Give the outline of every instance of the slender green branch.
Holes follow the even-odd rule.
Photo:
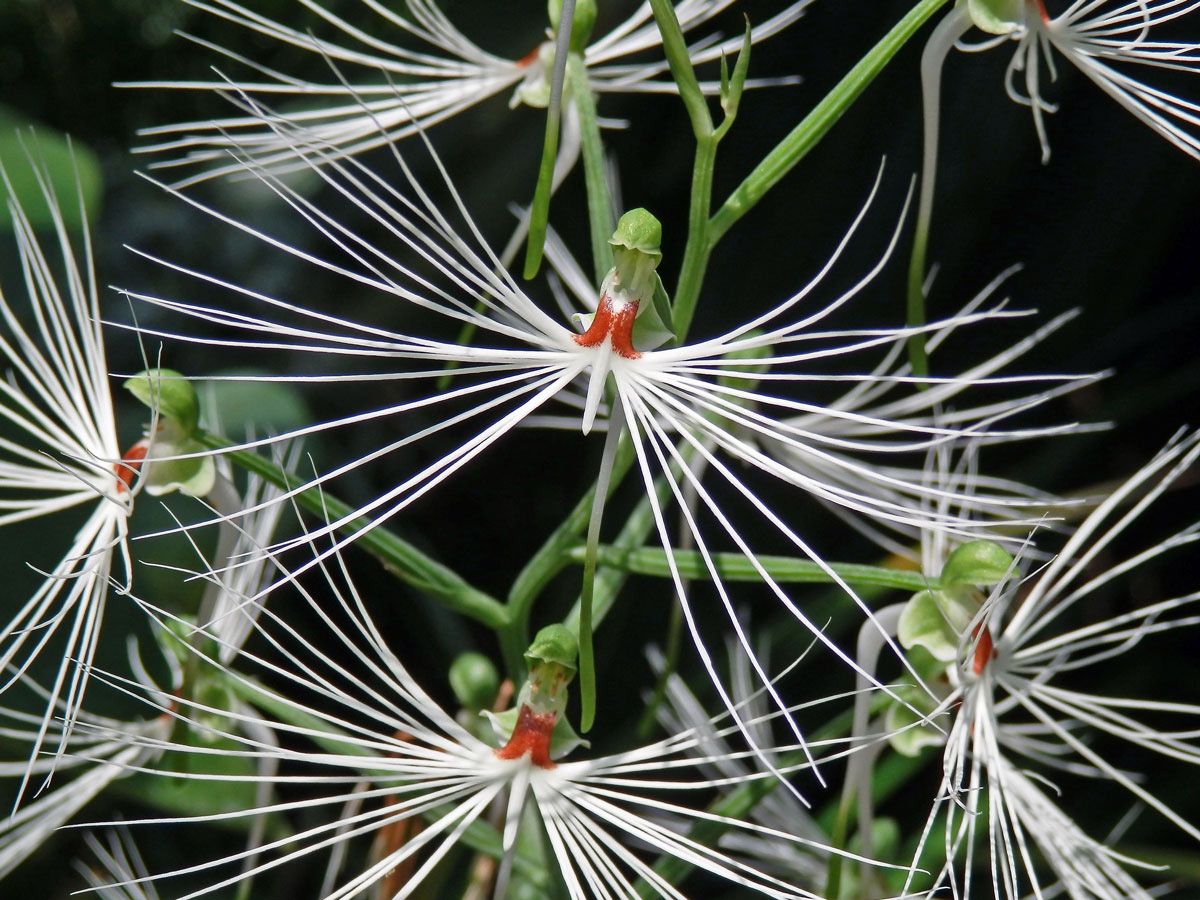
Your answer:
[[[709,233],[710,245],[715,245],[730,227],[744,215],[816,145],[907,41],[947,0],[920,0],[850,71],[818,104],[762,161],[733,192],[711,219]]]
[[[716,152],[719,139],[710,135],[698,139],[695,154],[691,192],[689,202],[688,237],[672,302],[673,322],[677,339],[682,343],[690,327],[715,240],[710,236],[709,223]]]
[[[690,55],[671,0],[650,0],[650,5],[662,38],[663,49],[672,75],[689,116],[695,134],[698,140],[712,135],[714,129],[707,102],[693,69]]]
[[[662,549],[643,547],[628,549],[611,545],[602,545],[597,548],[597,560],[600,565],[629,573],[665,578],[672,576],[667,555]],[[858,564],[830,563],[829,567],[848,583],[880,586],[915,592],[929,588],[929,579],[921,573]],[[782,556],[757,556],[756,561],[779,583],[834,583],[821,567],[809,560]],[[722,580],[737,582],[760,582],[761,577],[757,569],[745,556],[735,553],[713,553],[709,555]],[[672,549],[671,553],[681,577],[708,581],[709,571],[700,552]],[[576,545],[569,549],[568,558],[577,563],[584,561],[585,547]]]
[[[506,610],[510,622],[500,630],[500,640],[510,675],[515,677],[523,672],[523,653],[530,640],[528,623],[534,601],[549,582],[570,563],[565,551],[577,544],[590,519],[595,486],[593,484],[580,499],[568,515],[521,570],[509,591]],[[626,438],[620,442],[613,464],[609,494],[617,488],[635,458],[632,446]],[[566,624],[577,631],[578,621]]]
[[[590,87],[582,54],[573,53],[569,56],[567,75],[579,119],[592,251],[594,277],[597,287],[601,284],[612,265],[612,252],[608,242],[614,230],[613,205],[609,191],[604,149],[596,113],[595,98]]]
[[[383,526],[375,526],[358,537],[355,544],[378,559],[390,572],[433,598],[450,610],[470,617],[490,628],[499,629],[509,625],[509,612],[505,605],[471,585],[451,569],[433,559]],[[282,488],[293,489],[308,480],[289,472],[259,454],[244,450],[234,450],[223,454],[241,467]],[[295,493],[295,501],[300,507],[320,517],[344,518],[353,514],[354,508],[322,490],[310,488]],[[230,446],[230,441],[198,430],[196,437],[204,446],[223,451]],[[342,527],[343,532],[354,532],[370,523],[366,518],[356,518]]]
[[[554,164],[557,156],[562,106],[562,98],[574,16],[575,0],[563,0],[559,27],[556,39],[554,65],[548,106],[543,150],[534,197],[530,210],[530,221],[527,248],[523,274],[526,279],[534,278],[539,270],[543,254],[552,188]]]

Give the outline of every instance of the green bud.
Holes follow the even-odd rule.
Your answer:
[[[590,39],[597,15],[597,5],[596,0],[576,0],[569,46],[570,51],[580,53],[584,51]],[[552,30],[557,34],[562,12],[563,0],[548,0],[548,15]]]
[[[459,655],[452,664],[449,671],[449,683],[460,706],[470,710],[482,710],[492,705],[499,688],[500,678],[495,666],[486,656],[476,652],[467,652]]]
[[[164,419],[178,438],[192,437],[197,428],[200,415],[200,407],[195,387],[176,370],[157,368],[144,371],[128,379],[122,386],[138,399],[157,413],[161,423]]]
[[[966,543],[956,548],[950,555],[943,567],[939,582],[943,589],[959,585],[974,585],[985,586],[997,584],[1005,579],[1011,571],[1014,561],[1012,556],[998,544],[992,541],[980,540]]]
[[[959,0],[960,8],[965,5],[967,15],[976,28],[991,34],[1002,35],[1012,33],[1023,23],[1023,6],[1027,0]]]
[[[546,663],[554,663],[570,671],[572,677],[577,669],[578,644],[575,634],[562,624],[552,624],[541,629],[525,653],[525,660],[531,671]]]

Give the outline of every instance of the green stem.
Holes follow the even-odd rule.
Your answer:
[[[585,64],[581,54],[571,53],[568,62],[568,78],[579,119],[593,261],[595,284],[600,286],[612,265],[612,252],[608,242],[615,228],[612,200],[609,193],[604,150],[596,112],[595,98],[590,88]]]
[[[425,554],[383,526],[375,526],[358,537],[355,543],[378,559],[388,571],[430,596],[450,610],[470,617],[492,629],[501,629],[509,624],[509,610],[496,599],[472,586],[454,571]],[[305,483],[305,479],[287,471],[259,454],[246,450],[227,450],[231,442],[199,430],[195,438],[206,447],[226,451],[223,455],[243,468],[282,488],[292,489]],[[341,519],[353,514],[354,508],[319,488],[314,487],[298,491],[293,497],[297,505],[321,518]],[[342,532],[353,532],[370,524],[366,518],[357,518],[342,526]]]
[[[688,49],[671,0],[650,0],[650,5],[662,38],[662,46],[672,75],[693,126],[693,130],[698,140],[712,135],[714,128],[706,99],[695,75]]]
[[[597,560],[600,565],[629,573],[665,578],[672,577],[666,552],[659,548],[639,547],[630,549],[613,545],[602,545],[597,548]],[[859,585],[873,585],[914,592],[927,589],[931,583],[923,573],[865,565],[834,562],[828,567],[847,583]],[[757,556],[756,561],[779,583],[834,583],[826,571],[810,560],[779,556]],[[710,557],[717,572],[723,580],[735,582],[759,582],[762,578],[752,562],[739,553],[711,553]],[[703,557],[698,551],[674,549],[670,553],[682,578],[708,580],[709,573]],[[574,545],[566,553],[571,562],[583,562],[586,547]]]
[[[708,232],[710,247],[715,245],[729,228],[744,215],[815,146],[914,33],[948,0],[922,0],[889,31],[818,104],[762,161],[731,194],[710,221]]]
[[[706,100],[696,78],[686,44],[673,7],[669,0],[649,0],[663,40],[664,52],[690,119],[697,142],[689,207],[689,224],[687,242],[673,298],[673,322],[677,341],[684,341],[692,319],[714,241],[709,234],[709,218],[716,149],[719,141]]]
[[[689,329],[712,250],[716,242],[711,236],[709,223],[715,162],[718,139],[714,134],[698,139],[695,154],[693,175],[689,205],[688,237],[673,298],[672,313],[677,340],[682,343]]]

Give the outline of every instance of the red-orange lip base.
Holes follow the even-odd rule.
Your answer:
[[[549,757],[551,738],[556,718],[556,713],[534,714],[527,705],[523,704],[520,708],[516,725],[510,738],[505,746],[494,751],[498,758],[508,760],[520,758],[528,753],[531,763],[544,769],[553,769],[556,765]]]
[[[632,341],[632,330],[638,309],[639,301],[627,302],[614,312],[614,304],[606,292],[601,298],[594,318],[591,325],[585,333],[573,337],[580,346],[593,347],[600,345],[606,337],[611,336],[613,350],[624,358],[635,359],[640,357],[641,353],[634,349]]]

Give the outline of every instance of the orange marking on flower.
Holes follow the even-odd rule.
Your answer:
[[[149,450],[149,441],[144,438],[136,443],[125,453],[120,461],[114,464],[113,469],[118,482],[117,487],[118,494],[132,489],[133,480],[140,469]]]
[[[989,629],[983,628],[981,633],[981,625],[976,625],[971,636],[978,638],[975,648],[973,659],[972,670],[976,676],[981,675],[987,664],[996,654],[992,637]]]
[[[540,47],[536,47],[520,60],[516,62],[516,68],[521,69],[526,68],[534,63],[538,59]]]
[[[611,345],[614,351],[624,358],[637,359],[642,355],[632,345],[632,330],[640,301],[622,302],[618,307],[606,292],[601,298],[594,318],[591,325],[585,333],[574,336],[574,340],[583,347],[598,347],[606,337],[611,338]]]
[[[1039,13],[1044,24],[1050,24],[1050,17],[1044,4],[1044,0],[1030,0],[1031,4],[1036,6]]]
[[[494,751],[497,758],[509,760],[520,758],[528,753],[530,762],[544,769],[555,769],[556,765],[549,757],[551,738],[556,718],[556,713],[534,714],[527,704],[522,704],[514,730],[506,745]]]

